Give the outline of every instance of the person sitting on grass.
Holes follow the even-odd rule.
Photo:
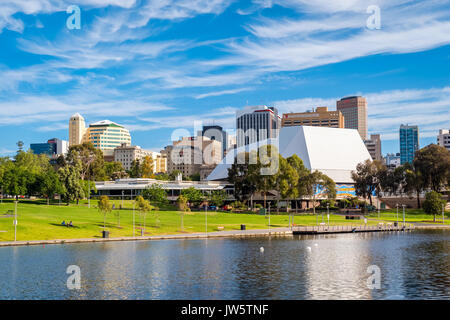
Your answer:
[[[60,224],[64,226],[65,225],[66,225],[65,221],[64,221]]]
[[[73,227],[72,221],[71,220],[68,226],[70,227]]]

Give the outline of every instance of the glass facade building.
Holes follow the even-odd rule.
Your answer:
[[[412,163],[413,159],[414,159],[415,153],[419,148],[419,139],[418,126],[401,125],[399,130],[400,148],[400,163],[403,164],[407,162]]]

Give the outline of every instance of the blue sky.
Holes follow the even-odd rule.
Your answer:
[[[383,153],[398,152],[398,127],[403,123],[419,125],[421,147],[436,141],[437,130],[450,127],[450,1],[369,0],[345,0],[339,1],[317,0],[255,0],[243,1],[221,0],[70,0],[1,0],[0,7],[0,132],[1,138],[0,155],[14,154],[17,140],[23,140],[26,146],[55,137],[68,140],[68,118],[76,112],[82,113],[88,123],[108,119],[122,124],[131,130],[133,143],[149,149],[158,150],[170,143],[172,131],[183,128],[193,132],[194,120],[219,124],[234,130],[235,111],[247,105],[267,104],[278,107],[281,112],[304,111],[320,105],[335,109],[337,99],[350,95],[364,95],[369,101],[369,133],[382,133]],[[81,29],[69,30],[66,25],[68,5],[78,5],[81,9]],[[369,30],[365,24],[371,14],[366,12],[368,5],[378,5],[381,11],[381,29]]]

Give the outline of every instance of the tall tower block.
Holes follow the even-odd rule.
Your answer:
[[[86,131],[85,120],[79,113],[75,113],[77,114],[72,115],[69,121],[69,145],[71,146],[80,144],[84,142],[85,136]]]

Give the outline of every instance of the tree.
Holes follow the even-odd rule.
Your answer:
[[[70,146],[67,157],[67,162],[72,165],[74,165],[79,162],[81,163],[80,176],[82,180],[89,179],[99,181],[106,180],[106,175],[104,169],[104,162],[103,153],[100,149],[96,149],[91,142],[87,142],[82,144]]]
[[[234,194],[236,199],[241,202],[247,202],[253,193],[257,191],[256,183],[256,179],[260,172],[259,173],[260,168],[257,159],[257,155],[256,151],[240,153],[235,159],[233,165],[228,170],[228,181],[234,184]]]
[[[153,184],[148,188],[146,188],[143,192],[143,197],[149,200],[150,202],[155,203],[162,205],[167,203],[167,194],[166,190],[162,188],[163,187],[159,184]]]
[[[184,216],[185,212],[189,212],[190,210],[189,206],[187,205],[187,201],[188,201],[186,197],[182,195],[180,195],[177,200],[177,204],[178,208],[181,213],[181,230],[184,230]]]
[[[298,180],[296,184],[297,193],[296,197],[302,198],[300,197],[302,197],[310,194],[309,189],[309,180],[308,178],[310,174],[310,172],[304,165],[302,159],[301,159],[295,154],[286,159],[287,161],[297,174],[298,178]],[[296,209],[297,212],[297,201],[295,201]]]
[[[104,195],[100,197],[98,204],[98,209],[104,216],[104,229],[106,229],[106,215],[112,211],[112,205],[109,201],[109,197]]]
[[[35,182],[36,188],[40,195],[44,196],[47,200],[47,205],[49,205],[50,198],[53,198],[56,194],[60,194],[64,193],[64,188],[60,180],[58,175],[53,168],[49,168],[49,169],[42,173],[37,176]]]
[[[450,150],[448,150],[444,147],[433,144],[431,144],[417,151],[412,165],[421,173],[424,186],[436,192],[440,192],[441,190],[445,190],[448,186],[450,174]]]
[[[407,162],[403,165],[404,175],[404,183],[402,187],[402,191],[409,195],[415,192],[416,196],[418,208],[421,208],[420,198],[420,194],[426,187],[426,182],[423,177],[422,172],[418,168],[418,167],[413,164]]]
[[[143,161],[141,167],[141,171],[143,179],[144,178],[150,178],[153,176],[154,160],[152,157],[148,156],[146,156]]]
[[[128,172],[129,176],[132,178],[141,178],[142,176],[142,167],[139,159],[137,159],[132,161],[130,169]]]
[[[218,207],[222,206],[227,197],[227,193],[223,190],[213,190],[209,196],[209,199],[208,199],[211,204]]]
[[[143,234],[145,234],[146,218],[146,214],[151,210],[151,206],[149,201],[144,199],[143,197],[139,195],[139,196],[136,197],[135,202],[136,200],[136,205],[141,216],[143,216],[144,225],[142,229],[142,223],[141,225],[141,229]]]
[[[118,162],[115,161],[111,162],[105,162],[104,165],[104,170],[106,177],[110,180],[114,180],[127,177],[128,175],[125,171],[121,162]]]
[[[276,185],[278,193],[278,198],[284,199],[296,199],[298,196],[298,191],[297,187],[298,181],[298,174],[296,170],[291,166],[289,162],[280,155],[279,156],[279,170],[276,177]]]
[[[266,203],[267,193],[271,190],[276,189],[277,177],[277,173],[279,170],[279,157],[278,150],[272,145],[263,145],[258,149],[257,162],[252,180],[256,186],[256,191],[261,192],[264,198],[264,208],[266,208]]]
[[[425,200],[423,203],[423,209],[425,213],[429,214],[433,214],[434,218],[434,222],[436,222],[436,214],[438,214],[442,212],[443,205],[444,207],[446,203],[441,194],[435,191],[432,191],[425,194]]]
[[[379,195],[381,188],[380,175],[380,171],[383,170],[381,162],[376,160],[372,161],[368,159],[366,161],[358,164],[356,168],[356,172],[352,171],[351,175],[353,180],[355,181],[355,191],[358,196],[369,199],[371,206],[372,204],[372,194],[376,193]]]
[[[190,203],[194,205],[199,205],[204,199],[203,193],[199,190],[193,187],[188,187],[190,188],[184,189],[181,192],[181,193],[189,202]]]
[[[313,171],[315,172],[311,172],[307,178],[308,193],[313,199],[313,212],[315,215],[315,210],[316,194],[319,190],[323,194],[327,196],[328,199],[333,199],[336,197],[336,193],[335,184],[333,180],[326,175],[317,170]]]
[[[4,171],[2,180],[2,184],[3,192],[7,194],[15,196],[17,201],[19,195],[25,195],[28,191],[29,181],[30,176],[27,171],[23,168],[15,166],[16,165],[11,165]]]
[[[84,198],[85,194],[81,180],[80,175],[81,169],[81,165],[78,161],[75,165],[70,165],[68,164],[58,170],[58,175],[61,182],[64,187],[63,193],[62,194],[68,206],[71,201],[76,201],[78,205],[79,199]]]

